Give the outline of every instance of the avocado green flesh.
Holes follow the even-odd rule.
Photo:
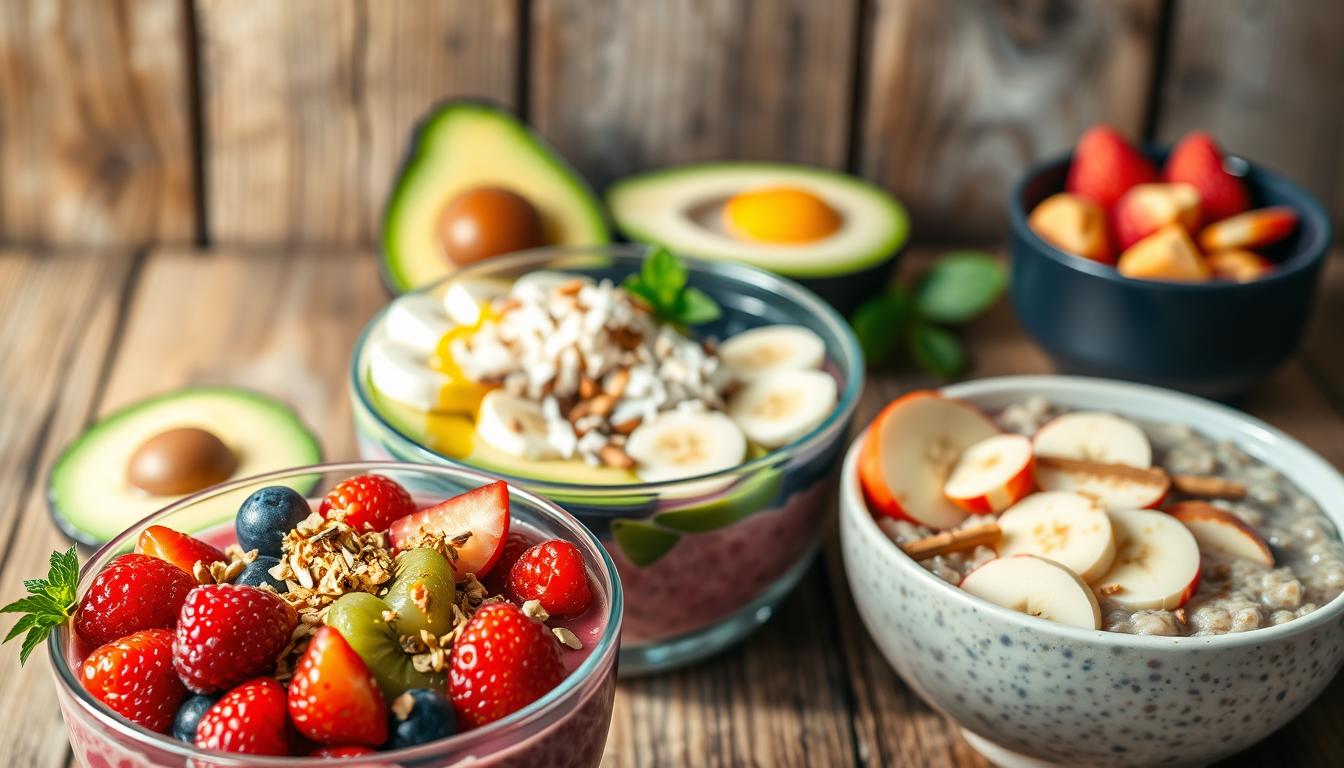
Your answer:
[[[898,201],[883,190],[863,180],[829,170],[783,164],[755,163],[714,163],[677,167],[633,176],[611,185],[605,197],[618,229],[631,240],[662,245],[683,254],[706,259],[739,261],[792,277],[811,278],[843,276],[869,269],[893,258],[908,238],[908,216]],[[840,230],[811,242],[795,244],[757,243],[734,238],[716,223],[724,202],[738,193],[770,186],[789,186],[809,191],[824,200],[843,217]]]
[[[125,476],[132,455],[148,439],[170,429],[196,426],[217,435],[239,459],[233,477],[246,477],[270,471],[319,463],[322,455],[316,439],[292,410],[278,401],[251,391],[226,387],[207,387],[180,390],[133,404],[102,419],[77,437],[57,460],[49,477],[49,501],[55,521],[72,538],[89,544],[105,542],[139,520],[177,500],[178,496],[155,496],[131,485]],[[202,502],[175,519],[175,527],[190,529],[229,519],[253,488],[243,488]],[[317,477],[292,478],[286,483],[306,495]]]
[[[398,293],[427,284],[450,273],[454,267],[443,252],[439,238],[439,217],[445,205],[466,190],[483,186],[505,187],[527,199],[541,213],[549,245],[596,245],[610,242],[610,234],[598,199],[578,174],[537,135],[507,112],[476,102],[450,102],[429,115],[418,129],[388,203],[382,225],[382,258],[387,282]]]

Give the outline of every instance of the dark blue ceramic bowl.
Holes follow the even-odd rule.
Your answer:
[[[1194,284],[1126,278],[1110,266],[1067,254],[1044,241],[1028,227],[1027,216],[1037,203],[1063,189],[1071,154],[1043,162],[1029,170],[1014,191],[1010,202],[1011,290],[1014,307],[1023,326],[1064,372],[1138,381],[1223,400],[1243,394],[1270,375],[1296,351],[1313,304],[1319,272],[1331,241],[1331,223],[1319,203],[1301,187],[1281,176],[1236,157],[1228,159],[1229,168],[1242,168],[1255,206],[1288,205],[1297,210],[1301,221],[1294,235],[1264,253],[1277,264],[1273,274],[1245,285],[1221,281]],[[1160,163],[1166,150],[1147,153]]]

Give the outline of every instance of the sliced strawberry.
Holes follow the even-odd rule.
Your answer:
[[[362,659],[335,628],[323,626],[313,637],[298,664],[288,692],[288,711],[297,730],[308,739],[323,744],[354,744],[376,746],[387,740],[388,710],[377,682]]]
[[[401,518],[392,523],[389,529],[389,539],[395,549],[404,549],[416,546],[426,535],[453,539],[470,534],[458,547],[458,558],[452,565],[458,574],[472,573],[481,579],[493,568],[503,551],[510,524],[508,485],[502,481],[496,481]]]
[[[339,517],[359,531],[384,531],[394,521],[415,511],[415,504],[409,492],[397,482],[382,475],[367,474],[346,479],[333,488],[322,501],[319,511],[323,518]]]
[[[294,609],[272,591],[250,586],[219,584],[198,587],[190,593],[182,606],[176,629],[173,664],[186,686],[194,692],[205,693],[227,689],[239,682],[271,670],[280,651],[288,644],[297,619]]]
[[[528,600],[537,600],[550,615],[561,617],[574,617],[586,609],[591,599],[591,594],[586,567],[582,554],[574,544],[559,540],[550,540],[536,545],[527,550],[511,568],[509,579],[509,596],[520,604]]]
[[[228,752],[264,755],[286,755],[290,752],[286,713],[286,696],[284,688],[272,678],[260,677],[245,682],[230,690],[203,715],[197,728],[195,742],[198,747]]]
[[[147,528],[142,532],[137,542],[136,551],[171,563],[188,573],[193,573],[195,565],[198,561],[204,561],[207,565],[217,562],[227,562],[227,557],[218,549],[207,543],[164,526],[155,525]]]
[[[557,641],[544,625],[528,617],[515,605],[505,602],[483,604],[467,623],[453,647],[450,659],[449,696],[462,723],[468,727],[477,727],[500,719],[524,707],[543,696],[564,678],[564,670]]]
[[[191,575],[169,562],[143,554],[129,553],[115,558],[99,573],[81,601],[74,622],[76,633],[90,645],[100,645],[140,630],[155,628],[172,628],[176,622],[182,605],[197,582]]]
[[[1138,184],[1154,182],[1159,178],[1153,165],[1120,134],[1109,126],[1098,124],[1083,134],[1076,146],[1066,182],[1066,191],[1091,199],[1109,211],[1129,189]]]
[[[173,633],[170,629],[157,628],[140,631],[98,647],[82,663],[80,678],[83,687],[94,697],[125,718],[152,731],[166,732],[172,724],[178,707],[187,694],[172,666]]]
[[[1192,132],[1182,139],[1173,150],[1168,159],[1164,171],[1165,181],[1190,183],[1200,191],[1201,199],[1202,222],[1217,221],[1250,209],[1250,198],[1242,179],[1229,173],[1225,168],[1223,154],[1210,135],[1202,132]]]

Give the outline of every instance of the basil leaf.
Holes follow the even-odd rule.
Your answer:
[[[866,362],[871,366],[876,366],[888,360],[900,340],[905,336],[912,307],[910,294],[903,286],[895,285],[890,291],[862,303],[851,317],[851,324],[857,337]]]
[[[677,318],[680,323],[689,326],[710,322],[720,318],[721,310],[715,301],[699,289],[688,287],[678,296],[677,311]]]
[[[972,319],[990,307],[1002,293],[1007,281],[1006,270],[1000,261],[981,251],[963,251],[950,253],[940,258],[923,277],[916,288],[916,302],[921,316],[931,321],[943,323],[962,323]]]
[[[964,368],[965,358],[959,341],[951,332],[936,326],[921,324],[915,327],[909,339],[909,351],[911,356],[921,367],[939,377],[950,378],[956,375]]]

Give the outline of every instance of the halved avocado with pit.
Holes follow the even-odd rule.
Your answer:
[[[385,283],[397,294],[442,278],[462,264],[491,255],[502,246],[510,250],[543,245],[596,245],[610,242],[610,234],[599,200],[583,179],[539,136],[507,111],[478,101],[449,101],[432,110],[417,127],[383,215],[381,238],[381,263]]]

